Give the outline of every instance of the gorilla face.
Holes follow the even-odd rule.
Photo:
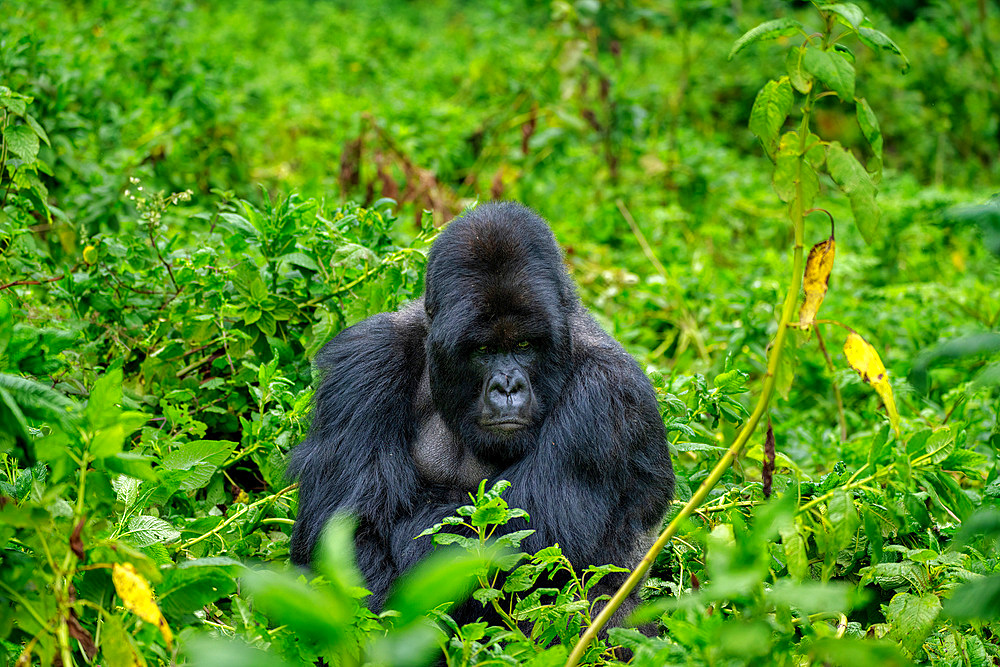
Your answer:
[[[550,235],[536,237],[510,230],[521,208],[496,216],[497,209],[488,210],[495,218],[476,217],[478,209],[454,221],[439,238],[432,251],[427,273],[425,306],[430,324],[427,340],[427,362],[433,404],[451,431],[483,461],[503,465],[523,456],[537,439],[538,428],[559,397],[568,372],[571,349],[569,319],[575,301],[571,283],[563,268],[561,254]]]

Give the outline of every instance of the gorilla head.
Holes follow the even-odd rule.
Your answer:
[[[426,280],[425,307],[429,324],[426,346],[431,395],[435,407],[449,428],[481,461],[501,465],[522,457],[537,439],[538,429],[559,396],[567,378],[571,348],[571,320],[578,299],[563,265],[562,255],[547,224],[526,207],[510,202],[475,209],[454,221],[438,238],[431,251]]]

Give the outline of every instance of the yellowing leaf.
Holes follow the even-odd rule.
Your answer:
[[[799,312],[799,326],[806,328],[811,327],[827,291],[835,255],[835,239],[831,236],[830,238],[813,246],[808,256],[804,278],[804,286],[805,298]]]
[[[173,635],[153,597],[152,589],[147,581],[137,572],[131,563],[119,564],[115,563],[113,567],[112,577],[115,588],[125,607],[146,621],[155,625],[159,628],[168,648],[172,646]]]
[[[885,405],[892,427],[899,436],[899,416],[895,403],[891,386],[888,379],[886,370],[876,350],[857,333],[851,332],[844,346],[844,352],[851,367],[859,373],[863,380],[874,387]]]

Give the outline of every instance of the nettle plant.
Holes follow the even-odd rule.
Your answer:
[[[786,206],[793,234],[790,276],[757,402],[733,443],[661,534],[645,558],[585,632],[566,663],[574,666],[586,655],[589,644],[693,514],[721,519],[709,533],[695,533],[709,551],[702,573],[710,582],[700,590],[692,571],[693,595],[656,606],[673,642],[614,634],[636,651],[637,664],[677,657],[678,645],[710,662],[727,657],[769,656],[777,664],[800,664],[803,659],[840,661],[865,656],[861,664],[903,664],[935,644],[944,656],[984,652],[983,635],[961,635],[940,625],[943,598],[968,575],[963,554],[944,551],[937,538],[928,538],[935,514],[948,522],[966,517],[974,507],[955,477],[982,479],[983,455],[964,447],[967,435],[957,427],[917,428],[900,418],[887,372],[875,348],[850,326],[817,316],[827,290],[835,255],[834,218],[819,202],[846,197],[861,237],[871,244],[880,233],[880,213],[876,198],[883,165],[883,140],[876,114],[856,89],[858,59],[847,44],[854,42],[894,55],[905,70],[908,61],[894,41],[876,28],[857,5],[813,3],[819,19],[816,30],[791,17],[768,21],[749,31],[733,45],[731,59],[758,42],[779,39],[789,44],[784,74],[764,84],[753,105],[749,124],[773,166],[772,187]],[[881,396],[889,423],[873,428],[865,443],[845,447],[857,466],[852,472],[844,462],[817,482],[783,483],[783,496],[768,504],[776,463],[794,470],[796,465],[776,452],[775,435],[768,415],[775,392],[785,396],[793,389],[795,359],[813,337],[831,372],[835,368],[819,328],[827,324],[846,330],[844,351],[848,364]],[[813,123],[818,101],[834,97],[854,115],[867,145],[865,162],[834,138],[820,136]],[[766,418],[768,425],[760,450],[763,483],[719,493],[715,489],[744,451],[759,423]],[[844,613],[867,603],[867,592],[852,596],[829,581],[851,576],[889,602],[880,609],[886,623],[849,623]],[[987,611],[989,598],[966,586],[955,595],[965,605]],[[829,237],[804,252],[808,226],[814,224],[830,225]],[[904,535],[928,548],[914,550],[885,542]],[[834,385],[843,442],[847,440],[843,401]],[[858,644],[864,634],[892,642]],[[728,613],[705,616],[704,611],[720,604]],[[794,583],[801,595],[779,585]]]

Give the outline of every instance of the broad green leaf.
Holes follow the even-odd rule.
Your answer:
[[[149,417],[143,413],[131,411],[119,412],[116,418],[116,422],[97,430],[89,446],[90,453],[97,458],[109,457],[121,452],[126,439],[149,421]]]
[[[483,572],[492,563],[488,558],[473,553],[450,549],[435,552],[409,571],[394,584],[386,607],[399,612],[397,627],[402,627],[418,620],[430,610],[445,604],[463,601],[472,593],[477,575]]]
[[[158,588],[160,607],[167,616],[176,617],[199,610],[207,604],[228,596],[236,590],[233,568],[223,568],[207,563],[195,566],[184,563],[189,567],[168,569],[164,573],[164,582]]]
[[[824,637],[812,643],[810,647],[811,653],[816,659],[812,664],[827,664],[839,666],[862,667],[912,667],[912,661],[903,657],[894,645],[881,641],[848,637],[842,638]]]
[[[856,30],[859,28],[865,17],[863,11],[856,5],[852,3],[837,3],[835,4],[822,5],[818,8],[822,11],[829,12],[836,14],[841,23]]]
[[[123,374],[121,368],[114,368],[97,378],[88,398],[87,404],[84,410],[84,415],[90,428],[96,430],[115,423],[121,411],[120,405],[122,398],[122,386]]]
[[[730,60],[746,47],[758,41],[768,40],[803,32],[802,24],[792,18],[780,18],[763,23],[748,31],[735,42],[728,56]]]
[[[794,608],[803,613],[809,615],[825,612],[830,613],[842,613],[850,610],[855,591],[854,587],[846,582],[834,582],[824,583],[813,581],[793,581],[786,578],[777,581],[767,594],[768,600],[777,604]]]
[[[768,81],[758,94],[751,111],[749,123],[749,128],[760,140],[768,156],[773,160],[779,144],[779,134],[783,125],[791,110],[794,99],[791,85],[788,77],[782,77],[778,80]]]
[[[161,518],[145,515],[140,515],[129,520],[126,530],[121,537],[134,546],[142,548],[153,544],[175,542],[180,536],[180,532],[173,528],[171,524]]]
[[[327,591],[317,589],[300,580],[301,575],[297,573],[266,570],[250,570],[241,577],[242,585],[252,594],[255,608],[267,615],[275,625],[285,624],[300,640],[321,648],[333,645],[340,641],[351,628],[356,602],[346,595],[335,595]]]
[[[898,640],[903,648],[911,654],[915,654],[932,628],[941,610],[941,604],[939,598],[933,593],[918,596],[908,593],[899,593],[891,599],[886,611],[886,618],[891,627],[889,637]]]
[[[902,71],[905,73],[909,67],[909,60],[903,53],[897,44],[885,34],[875,29],[866,27],[861,27],[857,30],[860,40],[871,48],[885,50],[898,55],[903,61]]]
[[[807,48],[803,58],[803,65],[806,70],[814,75],[845,102],[850,102],[854,101],[855,81],[855,72],[853,66],[840,54],[834,51],[826,51],[816,48]]]
[[[15,115],[20,116],[25,116],[27,105],[33,99],[13,91],[5,86],[0,86],[0,108],[5,108]]]
[[[161,461],[166,469],[188,471],[180,485],[181,490],[190,491],[200,488],[207,484],[220,465],[225,462],[235,448],[237,443],[232,441],[201,440],[183,444],[177,449],[166,454]]]
[[[877,190],[869,174],[849,151],[845,149],[837,142],[831,142],[827,148],[827,164],[831,177],[848,196],[858,229],[867,244],[873,241],[878,230],[880,219],[880,211],[875,199]]]
[[[40,146],[39,141],[39,137],[28,125],[11,125],[3,129],[3,138],[9,150],[24,161],[29,162],[35,160]]]

